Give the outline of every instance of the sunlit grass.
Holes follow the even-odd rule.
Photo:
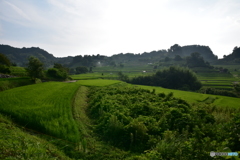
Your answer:
[[[217,106],[218,107],[229,107],[238,108],[240,103],[240,99],[238,98],[224,96],[216,95],[204,94],[193,92],[184,91],[169,89],[164,88],[160,87],[147,86],[139,85],[134,85],[136,86],[145,89],[147,89],[151,90],[155,89],[156,93],[162,93],[169,94],[167,93],[173,92],[174,96],[178,98],[181,98],[185,100],[190,103],[204,103],[204,99],[205,100],[210,97],[210,98],[214,99],[213,103],[212,104]]]
[[[86,86],[106,86],[115,84],[120,83],[123,81],[113,80],[99,79],[90,80],[92,79],[88,80],[79,80],[75,83]]]

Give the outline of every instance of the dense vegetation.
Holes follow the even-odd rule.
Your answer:
[[[175,89],[188,90],[192,90],[194,91],[200,89],[202,85],[201,84],[198,80],[195,74],[190,70],[185,68],[175,67],[170,67],[170,68],[158,71],[153,75],[151,76],[141,76],[134,78],[128,82],[135,84],[147,85],[154,86],[161,86],[167,88]]]
[[[235,115],[233,119],[228,122],[226,118],[221,122],[210,113],[216,112],[216,109],[211,107],[191,106],[184,100],[176,98],[171,94],[166,95],[162,93],[156,94],[152,91],[134,88],[119,88],[109,87],[107,88],[99,88],[93,89],[90,93],[89,111],[90,115],[95,121],[96,126],[94,131],[104,140],[117,147],[137,153],[142,155],[134,157],[141,159],[193,159],[210,159],[209,152],[213,150],[216,151],[236,151],[240,149],[238,145],[239,143],[238,134],[240,130],[239,125],[238,115]]]

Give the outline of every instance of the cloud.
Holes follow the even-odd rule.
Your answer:
[[[224,39],[228,39],[228,44],[236,42],[239,42],[238,34],[240,11],[239,13],[240,3],[238,0],[204,0],[200,1],[182,0],[130,0],[90,0],[83,0],[79,1],[73,0],[48,0],[36,1],[26,0],[22,1],[14,0],[1,0],[0,5],[0,33],[2,33],[1,39],[3,38],[9,42],[14,42],[21,41],[22,46],[32,44],[45,47],[54,54],[64,56],[78,54],[103,54],[108,55],[123,52],[131,52],[136,53],[161,49],[166,49],[176,43],[183,45],[197,44],[219,46],[219,50],[224,50]]]
[[[26,25],[24,24],[28,21],[31,21],[30,17],[19,7],[18,7],[9,1],[6,1],[4,0],[0,2],[1,7],[0,8],[1,11],[0,12],[1,14],[0,19],[2,19],[2,20],[11,22],[23,25]]]
[[[23,18],[27,20],[31,20],[30,19],[28,16],[28,15],[25,14],[21,9],[14,5],[9,2],[5,1],[4,2],[8,5],[18,14]]]

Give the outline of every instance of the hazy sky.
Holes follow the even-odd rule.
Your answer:
[[[166,49],[175,44],[179,44],[180,46],[196,44],[209,46],[215,54],[221,57],[225,54],[230,54],[235,46],[240,46],[240,0],[20,0],[0,0],[0,44],[7,44],[16,47],[39,47],[58,57],[92,54],[111,55],[121,53],[138,53],[149,52],[155,50]]]

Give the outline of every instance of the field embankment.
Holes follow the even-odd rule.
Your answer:
[[[46,160],[51,159],[59,159],[66,160],[70,159],[64,153],[59,150],[53,145],[49,143],[49,142],[38,137],[25,132],[11,122],[11,120],[0,114],[0,159],[42,159]]]

